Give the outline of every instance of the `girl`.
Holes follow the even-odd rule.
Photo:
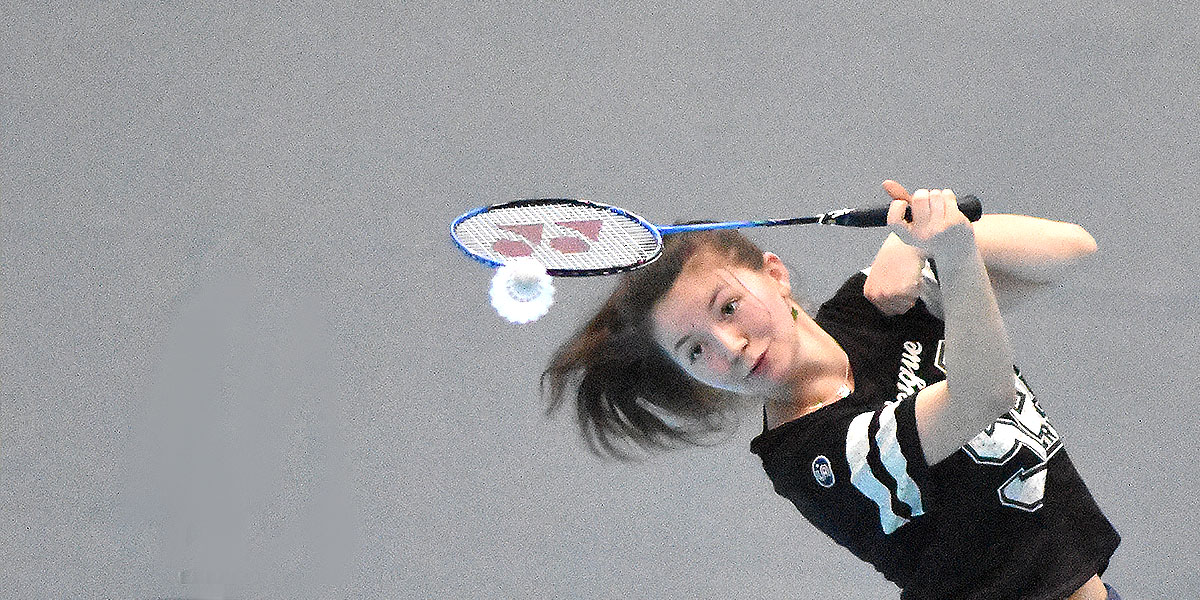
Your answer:
[[[1074,469],[1058,435],[1014,365],[999,306],[1052,281],[1054,273],[1095,251],[1094,240],[1077,225],[1011,215],[989,215],[972,225],[959,210],[952,190],[919,190],[910,196],[896,181],[883,183],[893,200],[887,221],[893,230],[870,268],[854,276],[810,318],[792,298],[788,271],[777,255],[762,252],[739,233],[723,231],[671,235],[659,261],[626,275],[593,319],[557,351],[542,378],[552,412],[573,398],[582,433],[595,453],[629,459],[633,449],[671,448],[682,443],[701,444],[736,423],[738,406],[750,401],[763,408],[763,432],[750,443],[778,493],[795,504],[805,518],[902,588],[901,599],[970,598],[1101,600],[1118,596],[1099,579],[1120,540]]]

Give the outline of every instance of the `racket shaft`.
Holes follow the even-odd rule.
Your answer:
[[[830,214],[830,218],[822,222],[843,226],[858,227],[878,227],[887,225],[887,216],[890,204],[875,207],[834,212]],[[971,222],[978,221],[982,213],[981,203],[974,195],[966,195],[958,199],[958,207]],[[911,207],[906,209],[905,220],[912,221]]]
[[[773,219],[749,221],[738,221],[662,226],[656,227],[662,235],[667,235],[686,232],[759,227],[805,224],[811,224],[820,222],[822,216],[812,216],[810,217],[802,217],[779,219]]]

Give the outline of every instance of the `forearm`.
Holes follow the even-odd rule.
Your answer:
[[[958,230],[948,231],[934,248],[932,254],[938,265],[945,326],[947,376],[951,401],[960,405],[946,414],[954,416],[954,422],[943,424],[957,431],[977,432],[1013,406],[1013,361],[1011,344],[974,235],[970,228],[963,227]]]
[[[1062,276],[1067,270],[1096,251],[1096,242],[1084,228],[1076,224],[1022,215],[988,214],[973,224],[977,247],[986,266],[995,275],[1003,275],[1032,282],[1047,283]]]
[[[937,262],[944,319],[946,381],[926,387],[917,394],[915,408],[918,432],[927,462],[934,464],[953,453],[1013,406],[1014,395],[1011,345],[972,225],[958,209],[952,190],[918,190],[909,198],[901,187],[890,180],[884,184],[895,199],[889,207],[888,222],[905,243],[922,248]],[[912,215],[911,221],[902,218],[909,207]]]

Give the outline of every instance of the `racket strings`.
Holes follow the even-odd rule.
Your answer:
[[[590,271],[618,268],[642,263],[656,256],[660,243],[655,233],[637,220],[609,208],[562,200],[495,207],[467,218],[456,226],[454,234],[466,250],[501,264],[525,256],[536,259],[549,270]]]

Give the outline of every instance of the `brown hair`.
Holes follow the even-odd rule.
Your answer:
[[[556,413],[573,395],[580,432],[591,451],[600,456],[633,461],[646,451],[712,443],[713,434],[731,431],[738,421],[730,393],[708,387],[685,374],[655,342],[650,312],[673,285],[689,258],[703,251],[712,251],[728,259],[730,264],[760,270],[764,267],[763,252],[738,231],[718,230],[666,235],[661,258],[643,268],[622,275],[617,287],[590,321],[558,348],[541,378],[542,394],[548,398],[547,414]]]

